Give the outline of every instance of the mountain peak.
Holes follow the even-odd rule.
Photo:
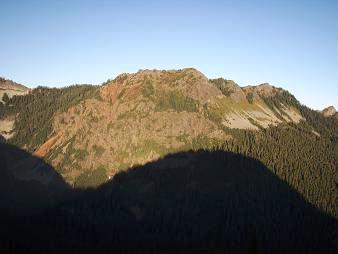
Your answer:
[[[335,115],[336,114],[336,110],[334,106],[330,106],[328,107],[323,109],[321,112],[324,117],[330,117]]]
[[[0,102],[2,102],[2,99],[5,94],[10,98],[14,96],[15,95],[23,95],[27,93],[30,89],[22,85],[11,80],[10,80],[0,77]]]
[[[232,80],[228,80],[221,78],[217,78],[219,79],[211,79],[210,82],[214,84],[218,89],[220,89],[225,96],[228,96],[236,102],[241,102],[246,101],[246,96],[241,87],[236,83]]]
[[[257,95],[264,97],[272,97],[276,95],[283,90],[272,85],[268,83],[262,83],[262,84],[255,86],[249,86],[243,87],[243,89],[248,95],[248,93],[252,93],[254,98],[258,97]]]
[[[214,85],[210,83],[207,77],[199,71],[193,68],[184,68],[186,69],[172,70],[161,70],[151,69],[139,70],[138,72],[129,74],[124,74],[117,76],[114,80],[109,82],[109,84],[127,87],[133,87],[133,95],[142,94],[137,92],[143,91],[147,86],[160,94],[164,94],[170,92],[176,92],[181,93],[185,96],[189,97],[203,104],[215,97],[223,95]],[[109,88],[104,88],[103,90],[109,90]]]
[[[26,91],[30,90],[30,89],[21,84],[15,82],[11,80],[0,77],[0,89],[4,90],[7,89],[11,90]]]

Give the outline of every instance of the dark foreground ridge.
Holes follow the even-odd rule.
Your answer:
[[[42,161],[10,145],[1,144],[0,151],[1,200],[0,241],[1,253],[334,253],[338,250],[335,235],[337,227],[337,220],[315,208],[286,183],[282,181],[260,162],[254,159],[233,153],[221,151],[191,151],[168,155],[161,159],[142,166],[135,167],[115,176],[112,180],[95,190],[74,190],[67,186],[55,171],[53,180],[45,184],[34,181],[20,181],[11,176],[12,161],[24,158],[40,163],[39,169],[55,170]]]

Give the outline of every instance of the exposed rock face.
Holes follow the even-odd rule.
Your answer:
[[[219,79],[210,80],[214,85],[222,91],[223,95],[230,97],[232,99],[237,102],[242,102],[246,101],[246,94],[245,94],[240,86],[232,80],[228,80],[221,78],[217,78]]]
[[[322,113],[324,117],[328,117],[335,116],[336,114],[336,110],[334,106],[330,106],[326,108],[321,111],[321,113]]]
[[[145,81],[150,80],[153,84],[154,88],[179,91],[195,100],[197,100],[204,103],[213,98],[221,95],[220,90],[213,86],[203,74],[197,70],[192,68],[186,68],[178,71],[174,70],[142,70],[134,74],[126,74],[123,79],[120,78],[112,82],[119,85],[123,84],[123,85],[127,86],[137,86],[142,85]]]
[[[63,169],[62,174],[67,181],[72,182],[84,171],[95,169],[101,166],[105,168],[109,176],[113,176],[117,172],[126,168],[158,159],[166,154],[189,149],[203,143],[216,143],[232,138],[223,127],[256,130],[285,122],[297,122],[305,120],[295,108],[280,104],[278,109],[272,108],[265,103],[261,96],[271,96],[279,90],[269,85],[249,88],[256,94],[254,102],[248,102],[245,91],[233,81],[220,79],[216,85],[214,81],[210,81],[199,71],[190,68],[176,71],[143,70],[133,74],[123,74],[99,88],[101,99],[87,99],[63,112],[58,113],[53,119],[53,135],[35,151],[35,155],[46,158],[54,167]]]
[[[3,103],[3,97],[6,93],[9,99],[15,95],[24,95],[28,93],[30,89],[24,86],[13,81],[2,78],[0,78],[0,103]],[[0,136],[4,139],[6,140],[12,137],[14,134],[13,130],[14,130],[15,117],[13,116],[4,119],[3,120],[1,114],[0,117]]]
[[[296,123],[306,120],[295,107],[279,100],[271,101],[284,90],[266,84],[242,88],[232,80],[227,80],[222,78],[210,80],[197,70],[192,68],[178,70],[141,70],[136,73],[122,74],[101,86],[93,89],[98,96],[81,99],[64,111],[55,113],[52,118],[52,130],[37,148],[34,153],[35,157],[45,158],[54,168],[59,169],[63,177],[70,183],[74,183],[81,174],[103,167],[109,177],[124,169],[158,159],[169,153],[188,150],[193,148],[218,144],[232,138],[227,129],[247,129],[256,131],[283,123],[292,122]],[[15,122],[16,116],[12,115],[0,121],[0,135],[7,139],[15,135]],[[30,90],[9,80],[1,80],[3,91],[13,91],[23,94]],[[40,92],[37,88],[34,92]]]
[[[273,86],[268,83],[264,83],[255,87],[255,91],[261,96],[266,97],[272,97],[274,96],[282,90]]]
[[[246,100],[246,96],[245,94],[238,84],[231,80],[230,79],[227,83],[227,88],[228,86],[229,91],[231,91],[230,98],[231,98],[237,102],[242,102]]]
[[[12,137],[14,133],[12,132],[14,128],[14,126],[15,120],[10,118],[8,119],[0,119],[0,134],[4,139],[8,139]]]
[[[5,93],[7,94],[9,98],[10,98],[15,95],[24,95],[28,93],[30,89],[24,86],[13,81],[2,78],[0,78],[0,102],[2,102],[3,97]]]
[[[281,92],[282,90],[282,89],[274,87],[268,83],[264,83],[257,86],[247,86],[242,88],[247,97],[250,96],[252,97],[253,101],[259,100],[260,97],[267,98],[272,97]]]

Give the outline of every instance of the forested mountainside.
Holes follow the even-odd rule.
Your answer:
[[[261,162],[251,157],[218,149],[211,151],[203,150],[184,152],[168,155],[158,160],[119,173],[111,180],[95,190],[65,190],[61,183],[48,187],[31,182],[23,182],[7,177],[5,187],[1,184],[2,201],[11,200],[6,205],[15,211],[14,202],[21,207],[30,207],[26,200],[28,194],[35,206],[39,205],[35,200],[49,200],[62,190],[67,196],[64,202],[45,205],[43,212],[30,214],[23,216],[14,216],[13,211],[1,209],[0,245],[3,253],[113,253],[275,253],[336,253],[337,244],[336,231],[338,224],[336,218],[311,204],[295,189],[286,181],[281,179]],[[1,151],[14,148],[4,144]],[[17,185],[15,194],[10,192],[13,185]],[[325,180],[314,185],[325,186]]]
[[[337,117],[324,115],[300,104],[293,95],[283,89],[264,84],[257,86],[240,87],[233,81],[221,78],[210,80],[193,68],[175,71],[144,70],[133,74],[123,74],[101,86],[80,85],[57,89],[39,87],[22,96],[13,96],[0,105],[0,122],[2,141],[0,154],[2,158],[1,171],[3,181],[1,210],[7,226],[0,233],[4,234],[1,243],[9,253],[27,249],[34,253],[63,251],[71,241],[75,252],[98,250],[109,252],[113,249],[127,253],[163,252],[171,246],[183,253],[192,248],[197,253],[258,253],[283,253],[287,252],[308,253],[336,253],[337,203]],[[8,215],[19,212],[39,215],[19,218]],[[44,244],[33,244],[42,237]]]

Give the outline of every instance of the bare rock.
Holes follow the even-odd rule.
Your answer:
[[[321,111],[321,113],[322,113],[324,117],[330,117],[336,115],[336,110],[334,106],[330,106],[326,108]]]

